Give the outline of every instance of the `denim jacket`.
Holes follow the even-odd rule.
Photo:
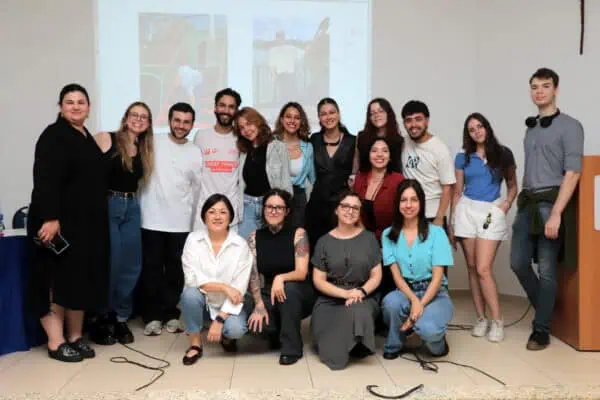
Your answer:
[[[316,179],[314,166],[314,162],[313,147],[311,143],[307,141],[300,141],[300,149],[302,153],[302,161],[303,161],[301,173],[297,176],[292,179],[292,183],[294,186],[298,186],[302,188],[306,188],[306,179],[313,185]]]

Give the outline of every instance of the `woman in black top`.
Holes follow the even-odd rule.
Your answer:
[[[401,155],[404,143],[404,139],[401,134],[397,118],[392,106],[388,100],[383,98],[375,98],[369,102],[367,108],[364,129],[357,136],[357,147],[354,158],[353,173],[357,173],[361,165],[368,165],[370,146],[376,138],[385,138],[389,143],[391,153],[393,157],[390,161],[391,172],[402,173],[402,164]]]
[[[108,173],[108,197],[111,256],[110,262],[111,268],[109,297],[110,319],[103,315],[90,333],[90,338],[97,343],[106,344],[113,344],[116,340],[124,344],[134,342],[134,337],[127,325],[127,321],[131,315],[133,306],[133,291],[140,275],[142,254],[141,245],[141,215],[136,193],[140,184],[148,179],[152,171],[153,155],[153,140],[152,115],[148,106],[142,102],[135,102],[126,109],[117,132],[102,132],[95,136],[96,141],[105,155],[105,160]]]
[[[354,154],[355,150],[355,138],[340,121],[340,114],[338,104],[332,98],[323,98],[317,106],[321,131],[313,134],[310,139],[313,146],[316,179],[307,208],[306,226],[309,236],[312,250],[320,237],[331,230],[335,225],[332,218],[336,205],[337,197],[341,191],[348,188],[348,179],[352,172]]]
[[[273,189],[263,197],[263,223],[265,227],[252,233],[249,239],[249,244],[254,256],[254,265],[250,280],[249,288],[255,303],[255,308],[248,321],[249,329],[254,332],[262,332],[264,323],[264,331],[268,334],[272,348],[281,346],[280,365],[290,365],[295,363],[303,356],[303,346],[300,329],[302,319],[310,315],[314,303],[315,295],[312,285],[306,278],[308,274],[309,252],[308,238],[303,228],[291,226],[288,222],[292,203],[291,194],[279,189]],[[261,289],[261,275],[264,285]]]
[[[109,246],[106,194],[106,182],[102,153],[91,135],[84,125],[89,113],[89,97],[85,88],[77,84],[69,84],[62,89],[59,98],[60,112],[55,123],[48,126],[37,140],[33,172],[34,184],[28,221],[28,235],[35,243],[32,258],[32,305],[48,337],[48,353],[50,357],[62,361],[73,362],[96,356],[94,351],[81,340],[84,311],[99,309],[106,306],[108,281],[108,262]],[[62,236],[70,245],[59,254],[55,254],[52,244],[59,244]],[[63,328],[66,320],[66,333]]]

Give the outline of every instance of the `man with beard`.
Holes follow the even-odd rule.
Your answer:
[[[426,196],[425,213],[427,219],[434,224],[442,227],[447,231],[446,213],[450,205],[453,192],[453,186],[456,182],[453,159],[447,146],[442,140],[428,131],[428,127],[430,114],[427,105],[419,101],[412,100],[406,103],[401,112],[405,127],[408,133],[408,139],[405,143],[402,153],[403,173],[406,178],[417,180],[422,186]]]
[[[164,323],[169,333],[182,332],[179,320],[180,312],[177,306],[183,288],[184,280],[181,259],[186,239],[192,227],[192,221],[194,198],[201,183],[202,164],[202,153],[187,138],[193,126],[195,115],[193,108],[188,103],[176,103],[168,110],[170,133],[166,135],[154,135],[154,169],[148,182],[141,187],[140,194],[143,263],[139,286],[139,304],[140,312],[145,324],[144,334],[150,336],[161,335]]]
[[[202,150],[204,167],[202,179],[197,200],[194,230],[202,228],[203,224],[200,211],[206,199],[217,192],[226,195],[235,210],[239,210],[242,201],[240,197],[238,173],[239,153],[236,143],[237,140],[233,133],[233,118],[241,104],[241,96],[234,90],[227,88],[216,93],[214,111],[216,118],[216,123],[213,129],[197,132],[193,143]],[[238,225],[241,215],[236,212],[231,226]]]

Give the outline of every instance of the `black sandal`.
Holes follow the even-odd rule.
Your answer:
[[[85,359],[90,358],[94,358],[95,356],[95,352],[87,343],[83,342],[82,338],[80,338],[70,343],[69,342],[69,346],[78,352]]]
[[[66,362],[79,362],[83,361],[83,357],[78,351],[71,347],[68,343],[64,342],[55,350],[48,349],[48,353],[49,357],[59,361]]]
[[[183,364],[187,366],[193,365],[198,359],[202,357],[203,353],[203,348],[195,345],[191,345],[186,351],[186,353],[184,356],[182,360]],[[198,351],[195,355],[187,357],[187,353],[191,351],[192,350]]]

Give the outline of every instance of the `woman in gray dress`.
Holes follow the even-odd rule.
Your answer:
[[[364,229],[360,222],[361,199],[356,193],[346,190],[341,193],[334,212],[337,220],[336,227],[318,240],[311,262],[314,266],[313,275],[314,284],[319,293],[313,312],[311,324],[314,345],[322,362],[333,370],[345,369],[350,357],[362,358],[375,353],[374,322],[379,310],[378,302],[375,292],[381,281],[382,274],[381,261],[381,252],[375,235]]]

